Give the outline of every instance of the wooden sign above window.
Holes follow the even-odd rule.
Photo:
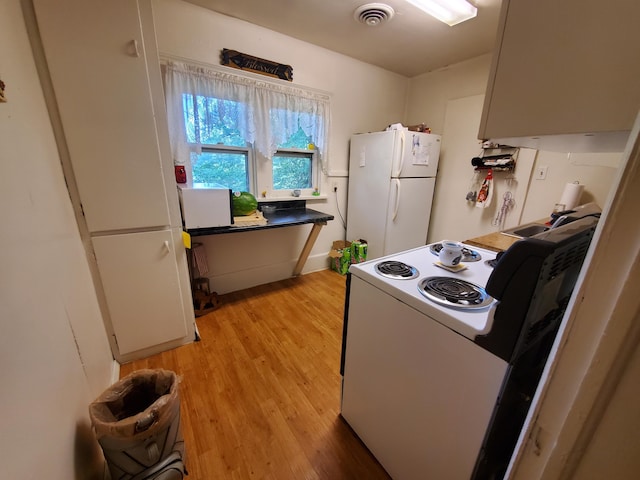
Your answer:
[[[227,66],[285,80],[292,81],[293,77],[293,70],[291,66],[278,63],[242,53],[234,50],[226,49],[222,49],[221,56],[221,64]]]

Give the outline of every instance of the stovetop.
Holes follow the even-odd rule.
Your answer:
[[[471,283],[484,288],[493,269],[486,261],[494,259],[497,253],[475,247],[464,245],[467,249],[474,252],[473,261],[462,262],[463,269],[453,272],[444,269],[437,265],[438,257],[434,255],[434,246],[440,243],[433,244],[352,265],[349,271],[354,276],[360,278],[442,324],[471,339],[490,330],[493,303],[490,298],[483,305],[472,308],[462,305],[460,307],[445,305],[426,296],[420,290],[420,284],[426,277],[449,277]],[[380,274],[378,264],[399,262],[416,270],[418,274],[398,277],[388,277]],[[477,259],[476,253],[482,259]]]

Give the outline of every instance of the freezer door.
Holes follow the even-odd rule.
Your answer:
[[[407,131],[397,131],[399,138],[399,150],[403,153],[395,157],[392,172],[392,177],[436,177],[440,152],[441,138],[439,135]]]
[[[383,254],[386,255],[425,245],[428,231],[435,183],[435,178],[403,178],[399,179],[393,178],[390,182],[388,207]]]

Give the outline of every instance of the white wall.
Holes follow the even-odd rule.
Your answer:
[[[515,173],[515,181],[508,182],[509,175],[497,173],[496,189],[492,204],[487,209],[478,209],[469,205],[464,199],[473,179],[471,159],[482,151],[477,136],[482,104],[478,99],[485,91],[491,63],[491,54],[476,58],[410,79],[406,124],[425,123],[435,132],[443,135],[441,156],[436,184],[428,241],[432,242],[447,238],[462,240],[504,229],[493,224],[501,205],[504,193],[509,189],[516,197],[516,205],[508,214],[504,228],[549,217],[567,182],[578,181],[586,186],[581,202],[593,201],[601,206],[605,205],[622,153],[585,154],[549,152],[521,149]],[[539,166],[548,166],[546,180],[533,180],[531,174]]]
[[[479,191],[481,183],[487,174],[487,170],[475,170],[471,163],[471,159],[481,155],[481,145],[477,137],[484,98],[484,94],[450,100],[447,104],[440,161],[428,238],[432,241],[447,239],[461,241],[474,237],[516,226],[520,223],[531,171],[537,151],[529,149],[522,149],[518,152],[516,168],[513,172],[494,171],[492,197],[485,209],[476,207],[475,202],[465,200],[469,191]],[[510,209],[501,214],[504,197],[509,192],[514,203]]]
[[[99,448],[89,428],[88,404],[111,383],[114,366],[98,306],[87,262],[63,177],[55,143],[25,28],[19,0],[5,0],[0,9],[0,77],[6,84],[7,103],[0,103],[0,155],[3,171],[0,177],[1,221],[0,240],[0,385],[0,479],[43,479],[102,478],[102,462]]]
[[[485,228],[476,228],[484,224],[490,226],[493,212],[470,207],[464,199],[473,177],[473,170],[470,163],[472,158],[480,154],[480,142],[476,139],[482,108],[480,96],[485,92],[491,61],[491,55],[484,55],[479,57],[410,79],[409,97],[411,100],[408,105],[406,124],[425,123],[431,128],[432,132],[443,135],[441,153],[434,197],[431,221],[427,241],[432,242],[444,239],[461,240],[486,233]],[[447,109],[452,101],[449,113],[449,121],[446,131],[447,119]]]
[[[479,57],[442,68],[410,79],[409,86],[409,99],[405,121],[407,125],[417,124],[423,122],[432,129],[433,133],[442,134],[445,120],[447,104],[449,100],[481,94],[485,93],[491,62],[491,55],[484,55]]]
[[[594,202],[602,208],[604,207],[622,159],[623,153],[563,153],[540,151],[537,156],[533,171],[542,166],[548,167],[546,179],[538,181],[533,174],[529,187],[526,205],[522,217],[524,223],[547,218],[557,202],[559,202],[566,184],[577,181],[585,186],[580,199],[580,203]]]
[[[312,251],[303,273],[328,267],[327,255],[334,240],[344,239],[345,233],[340,216],[346,217],[346,198],[349,138],[354,133],[384,129],[388,124],[403,121],[408,84],[407,78],[251,24],[218,14],[194,5],[175,0],[155,0],[154,11],[159,51],[163,54],[212,65],[219,65],[221,49],[227,48],[293,66],[293,83],[326,91],[332,95],[332,113],[328,159],[330,175],[335,175],[325,187],[338,183],[337,197],[331,189],[326,200],[307,201],[308,207],[334,215],[335,219],[324,226]],[[247,232],[198,238],[206,247],[209,260],[211,289],[222,293],[290,277],[311,225],[257,232]]]
[[[328,157],[330,178],[323,186],[328,193],[328,199],[309,201],[307,206],[336,216],[323,229],[310,256],[303,273],[327,267],[327,254],[333,240],[343,239],[345,234],[341,217],[346,218],[347,181],[349,138],[352,134],[383,129],[390,123],[401,122],[407,125],[424,122],[444,138],[429,241],[435,241],[447,237],[464,239],[498,230],[492,223],[497,213],[506,182],[496,181],[497,195],[492,206],[484,211],[469,208],[463,194],[459,203],[451,200],[455,189],[467,189],[472,175],[469,160],[479,152],[476,126],[480,113],[477,108],[456,111],[471,128],[460,128],[455,122],[444,132],[449,102],[484,94],[490,70],[491,55],[485,55],[409,79],[275,32],[177,0],[154,0],[154,12],[159,50],[163,55],[218,66],[222,48],[230,48],[292,66],[294,83],[329,92],[332,96],[331,142]],[[196,238],[207,247],[211,288],[219,294],[289,277],[311,226],[307,225],[260,232],[248,232]],[[603,205],[611,181],[610,168],[597,169],[575,165],[567,170],[562,161],[551,154],[540,157],[550,165],[545,184],[530,184],[528,179],[536,153],[530,151],[519,161],[517,186],[510,186],[518,200],[516,209],[510,213],[505,227],[546,216],[550,213],[548,192],[575,179],[587,184],[595,199]],[[330,187],[335,183],[339,187],[336,195]],[[543,187],[546,194],[542,195],[536,190]]]

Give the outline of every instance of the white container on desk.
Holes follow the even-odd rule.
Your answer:
[[[210,187],[200,188],[194,188],[191,184],[178,185],[181,211],[185,229],[221,227],[229,226],[233,224],[232,204],[232,190],[225,188]]]

